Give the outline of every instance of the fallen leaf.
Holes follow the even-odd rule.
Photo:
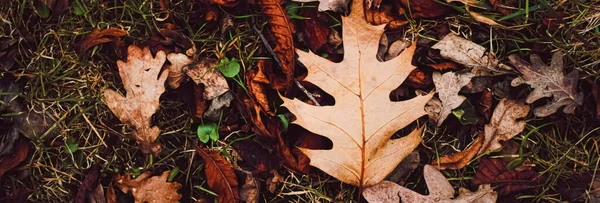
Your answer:
[[[312,8],[301,8],[299,14],[299,15],[308,18],[300,21],[300,25],[302,30],[304,42],[307,44],[311,51],[316,52],[324,45],[328,42],[328,40],[330,29],[327,23],[328,15],[321,15],[316,9]]]
[[[562,52],[557,52],[553,55],[550,67],[545,65],[539,56],[535,54],[530,55],[531,64],[525,61],[516,55],[509,55],[510,63],[522,73],[522,77],[515,78],[510,84],[514,87],[523,84],[528,84],[534,89],[527,97],[526,102],[530,104],[544,97],[553,97],[552,102],[543,106],[534,109],[534,115],[541,117],[545,117],[554,113],[560,108],[564,106],[563,112],[569,114],[573,114],[577,105],[583,104],[583,96],[577,92],[578,71],[574,70],[566,75],[563,74],[564,66]]]
[[[511,73],[512,68],[504,64],[500,63],[493,53],[487,53],[485,48],[473,42],[458,36],[452,33],[450,33],[432,47],[434,49],[439,49],[442,57],[453,61],[463,65],[468,68],[470,68],[472,73],[476,76],[491,76]]]
[[[318,1],[319,3],[318,10],[321,12],[330,10],[335,12],[346,13],[348,10],[348,5],[350,1],[351,0],[292,0],[295,2],[305,3]]]
[[[99,177],[100,173],[100,169],[98,165],[93,165],[89,170],[85,178],[79,187],[75,200],[76,203],[83,203],[88,202],[90,201],[89,197],[86,202],[86,196],[89,196],[89,193],[93,193],[96,186],[99,185],[102,187],[97,181]]]
[[[170,23],[166,23],[160,28],[158,34],[151,36],[148,42],[150,48],[153,53],[157,53],[159,51],[164,51],[168,56],[172,53],[178,53],[187,51],[194,48],[194,44],[192,40],[184,34],[182,30],[177,26]]]
[[[597,189],[599,185],[596,182],[600,181],[598,178],[598,174],[595,175],[589,171],[585,171],[587,172],[581,173],[574,172],[569,178],[565,180],[561,178],[556,186],[557,186],[557,190],[561,195],[561,199],[565,200],[569,202],[576,202],[583,199],[587,194],[591,193],[590,196],[594,195],[600,191],[594,189]]]
[[[441,62],[443,63],[433,64],[428,64],[426,65],[436,70],[440,71],[451,70],[461,70],[460,65],[454,62]]]
[[[96,186],[94,190],[90,193],[86,194],[87,198],[89,203],[107,203],[106,196],[105,198],[104,190],[101,184],[96,184]]]
[[[240,200],[244,201],[247,203],[258,203],[259,199],[259,192],[260,190],[258,181],[253,177],[251,173],[245,173],[246,175],[245,182],[242,186],[240,190]]]
[[[480,133],[476,139],[471,143],[472,144],[463,150],[463,151],[448,155],[441,156],[438,160],[435,160],[430,163],[440,170],[449,169],[460,169],[466,166],[478,153],[484,141],[483,137],[483,133]]]
[[[592,95],[594,99],[595,103],[595,107],[596,113],[595,111],[595,116],[597,120],[600,120],[600,89],[598,83],[594,82],[591,78],[588,78],[586,81],[591,85],[592,89],[591,88]]]
[[[56,16],[62,14],[68,7],[69,0],[41,0],[41,2],[49,8],[53,12],[53,16]]]
[[[238,0],[197,0],[200,2],[206,5],[210,5],[215,4],[225,7],[234,7],[240,3],[240,1]]]
[[[564,19],[565,18],[569,16],[565,13],[561,11],[558,11],[554,13],[552,12],[548,12],[543,15],[542,22],[543,25],[546,25],[547,29],[551,30],[555,30],[563,26],[567,23]]]
[[[290,87],[294,78],[295,58],[295,49],[293,39],[293,25],[290,21],[286,11],[281,5],[282,1],[280,0],[258,0],[258,4],[261,8],[263,14],[267,16],[267,21],[270,26],[270,30],[275,38],[275,46],[273,49],[277,57],[281,62],[284,78],[277,77],[270,81],[273,88],[277,90],[284,90]]]
[[[284,180],[284,178],[276,171],[278,170],[270,170],[271,174],[273,174],[273,177],[271,177],[266,180],[266,184],[267,188],[270,193],[275,193],[276,188],[278,183],[282,183]]]
[[[168,67],[169,75],[167,79],[167,83],[170,88],[175,89],[179,88],[180,84],[181,84],[185,77],[183,70],[184,67],[187,66],[193,62],[193,60],[186,55],[185,54],[175,53],[171,53],[167,55],[167,60],[172,64]]]
[[[168,72],[164,72],[158,76],[165,61],[166,57],[164,52],[159,52],[153,58],[148,47],[141,49],[137,46],[131,45],[128,50],[127,62],[117,61],[120,75],[127,94],[125,98],[117,92],[108,88],[104,90],[104,99],[106,104],[117,117],[124,123],[134,127],[133,134],[139,147],[145,155],[151,153],[156,156],[160,153],[161,147],[159,143],[154,142],[160,133],[160,128],[151,126],[152,116],[158,109],[160,96],[165,90],[164,84],[168,76]]]
[[[399,0],[405,7],[410,9],[410,14],[412,18],[433,18],[441,16],[447,14],[449,11],[449,7],[439,3],[434,0]]]
[[[472,78],[470,82],[465,86],[462,88],[460,92],[464,93],[471,94],[482,92],[493,87],[496,82],[493,76],[482,76],[480,77],[476,77]]]
[[[416,67],[410,64],[416,47],[416,42],[396,58],[386,62],[379,62],[375,57],[378,49],[379,37],[384,33],[384,26],[373,26],[363,20],[363,1],[353,1],[351,15],[342,18],[345,59],[338,63],[334,63],[315,54],[298,50],[299,60],[309,69],[306,79],[334,97],[336,102],[334,106],[313,106],[296,99],[292,100],[282,97],[284,104],[297,118],[295,123],[312,132],[326,137],[332,140],[333,146],[331,150],[314,150],[299,148],[311,159],[309,163],[341,181],[361,188],[375,185],[385,178],[421,141],[421,127],[401,139],[389,140],[394,133],[425,114],[424,107],[433,94],[399,102],[389,101],[389,93],[398,87]]]
[[[481,154],[498,149],[503,146],[498,142],[511,139],[518,134],[523,131],[526,123],[524,120],[518,120],[528,115],[530,108],[529,106],[512,100],[502,99],[494,110],[492,117],[489,123],[484,126],[484,142],[478,154]]]
[[[20,140],[22,141],[17,141],[13,149],[15,154],[7,155],[0,157],[0,180],[2,180],[2,177],[5,173],[19,165],[19,164],[27,158],[28,153],[29,149],[29,145],[28,142],[24,141]]]
[[[508,169],[505,162],[500,159],[494,159],[482,158],[479,163],[474,179],[472,182],[473,185],[490,184],[498,187],[499,195],[506,195],[515,192],[521,191],[530,188],[535,188],[536,185],[544,184],[544,178],[530,168],[522,171],[512,170]]]
[[[443,122],[452,111],[454,109],[461,105],[465,101],[466,97],[457,94],[462,87],[468,84],[472,77],[476,76],[471,73],[462,73],[448,72],[443,74],[443,75],[438,72],[433,72],[433,81],[435,86],[442,104],[438,120],[437,121],[437,126],[441,126]]]
[[[414,151],[406,157],[386,178],[386,180],[388,180],[392,182],[403,182],[407,180],[409,176],[420,164],[420,156],[418,152]]]
[[[173,203],[177,203],[181,198],[183,196],[176,191],[182,187],[178,182],[166,182],[170,171],[165,171],[159,176],[152,176],[152,172],[148,171],[143,173],[133,180],[128,173],[123,176],[117,173],[115,177],[116,185],[125,193],[132,192],[136,203],[152,202]]]
[[[115,191],[113,185],[112,181],[108,186],[106,192],[105,198],[107,203],[117,203]]]
[[[392,5],[387,5],[387,4],[376,8],[374,7],[369,8],[365,4],[365,20],[370,23],[374,25],[382,25],[386,24],[388,29],[393,30],[397,29],[409,23],[408,20],[401,18],[393,13],[392,9]]]
[[[120,41],[120,37],[122,37],[128,34],[125,30],[114,28],[108,28],[102,31],[95,29],[84,38],[84,39],[77,43],[78,45],[77,51],[81,55],[85,54],[87,50],[88,50],[100,44],[111,42]]]
[[[499,102],[494,111],[490,122],[484,126],[484,131],[479,133],[478,136],[469,147],[460,152],[440,157],[439,160],[435,160],[431,163],[440,169],[460,169],[467,165],[476,155],[480,155],[490,151],[498,149],[503,146],[499,142],[509,140],[513,137],[522,132],[525,126],[526,121],[516,121],[529,113],[529,106],[510,100],[504,99]]]
[[[219,96],[212,100],[210,105],[208,109],[204,112],[204,116],[203,117],[209,120],[218,121],[221,117],[221,111],[226,108],[230,106],[230,102],[234,99],[234,95],[230,92],[225,92],[225,93]]]
[[[216,67],[217,61],[210,58],[204,58],[206,59],[201,59],[198,63],[194,63],[183,67],[183,71],[198,85],[203,84],[204,86],[204,91],[203,95],[204,99],[208,100],[212,100],[223,94],[229,90],[229,86],[225,78]],[[181,57],[186,56],[182,54],[177,54]]]
[[[202,148],[196,147],[196,150],[203,160],[204,160],[205,172],[209,188],[218,195],[216,198],[217,202],[223,203],[238,202],[240,199],[240,194],[238,188],[238,183],[236,175],[233,169],[233,165],[225,159],[217,152],[211,150],[207,148]]]
[[[256,174],[269,171],[275,168],[278,168],[279,166],[278,160],[275,160],[273,156],[266,150],[264,149],[255,142],[251,140],[245,140],[243,141],[237,142],[233,144],[233,147],[241,158],[244,164],[243,163],[242,167],[246,166],[250,168],[252,173]]]
[[[459,188],[459,195],[454,197],[455,192],[452,186],[443,174],[430,165],[425,165],[424,170],[424,178],[430,195],[425,196],[389,181],[384,181],[372,187],[366,188],[362,194],[369,203],[383,202],[412,202],[435,203],[489,203],[496,202],[497,197],[497,193],[493,191],[489,184],[479,186],[478,191],[472,192],[463,188]]]
[[[442,103],[440,99],[436,97],[431,97],[433,98],[429,101],[428,102],[424,108],[425,108],[425,112],[426,111],[430,121],[432,121],[436,123],[438,122],[440,118],[439,117],[441,113],[442,107]]]
[[[270,111],[269,101],[266,94],[266,85],[270,84],[270,80],[264,71],[271,68],[272,64],[265,60],[258,60],[256,64],[256,68],[250,70],[246,72],[246,82],[248,90],[250,94],[254,100],[260,107],[262,111],[267,114],[270,114],[271,110]]]

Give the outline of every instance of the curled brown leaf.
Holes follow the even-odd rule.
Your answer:
[[[95,29],[90,33],[82,40],[78,43],[78,47],[77,49],[78,53],[82,55],[91,48],[100,44],[111,42],[120,42],[120,37],[127,35],[127,31],[121,29],[113,28],[109,28],[102,31]]]
[[[238,183],[236,175],[233,169],[233,165],[225,159],[217,152],[211,150],[207,148],[203,148],[195,147],[197,153],[201,156],[204,161],[205,172],[209,188],[218,195],[216,198],[217,201],[221,203],[228,203],[239,202],[240,198],[238,187]]]

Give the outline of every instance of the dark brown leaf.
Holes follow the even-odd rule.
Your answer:
[[[449,8],[439,3],[434,0],[400,0],[399,2],[405,7],[410,9],[410,14],[412,18],[432,18],[441,16],[446,14],[449,12]]]
[[[68,6],[69,0],[41,0],[41,2],[45,5],[51,10],[52,10],[52,15],[55,16],[61,15],[67,8]]]
[[[202,118],[205,110],[206,108],[206,101],[203,96],[204,92],[204,88],[199,85],[195,84],[193,86],[193,91],[195,107],[195,114],[194,114],[196,118]]]
[[[531,188],[535,188],[535,186],[543,183],[543,177],[541,176],[530,168],[520,171],[508,169],[505,162],[500,159],[492,159],[485,158],[481,159],[474,179],[471,183],[475,185],[489,184],[499,187],[499,195],[506,195],[515,192],[517,192]]]
[[[465,167],[477,154],[481,147],[483,143],[482,133],[480,133],[473,143],[468,147],[464,150],[460,152],[440,157],[439,160],[433,160],[432,165],[440,170],[447,169],[459,169]]]
[[[202,148],[196,147],[196,150],[201,157],[204,161],[206,178],[207,178],[208,184],[211,190],[217,194],[217,201],[220,203],[231,203],[240,201],[240,196],[238,188],[238,183],[237,178],[233,169],[233,165],[226,160],[217,152],[211,150],[207,148]]]
[[[329,33],[330,31],[329,27],[327,23],[327,16],[318,12],[316,8],[304,8],[300,10],[299,14],[304,17],[310,18],[301,21],[300,25],[302,28],[303,38],[305,42],[309,47],[311,51],[316,53],[320,48],[328,42]]]
[[[26,159],[28,154],[29,149],[29,145],[26,141],[20,140],[15,145],[13,149],[14,151],[15,149],[14,154],[1,157],[0,158],[0,180],[2,180],[2,176],[8,171],[16,167],[20,163]]]
[[[233,7],[239,4],[241,2],[238,0],[197,0],[200,2],[206,5],[211,5],[215,4],[220,5],[224,7]]]
[[[86,195],[91,192],[98,184],[97,183],[100,173],[99,166],[97,165],[93,165],[89,170],[85,178],[82,182],[82,183],[79,187],[78,193],[77,193],[75,201],[77,203],[86,203]]]
[[[275,160],[273,155],[271,155],[268,151],[264,149],[255,142],[251,140],[246,140],[238,142],[233,144],[234,149],[238,152],[239,156],[241,157],[245,164],[244,165],[250,168],[252,173],[255,174],[265,172],[275,168],[278,168],[279,166],[278,160]]]
[[[518,6],[518,1],[516,0],[489,0],[490,4],[492,4],[493,9],[498,12],[503,14],[504,15],[508,15],[516,11],[516,9],[510,9],[511,7],[514,8],[514,6]]]
[[[109,28],[101,31],[95,29],[90,33],[82,40],[78,44],[78,53],[82,55],[87,51],[97,45],[110,42],[115,42],[120,41],[120,37],[127,35],[127,31],[121,29],[113,28]]]
[[[444,62],[436,64],[428,64],[426,65],[436,70],[442,71],[447,70],[459,70],[463,68],[457,63],[450,61],[446,62]]]
[[[591,78],[589,78],[586,80],[592,87],[592,91],[591,89],[592,95],[595,101],[596,115],[596,119],[600,120],[600,88],[598,87],[598,83],[594,82]]]
[[[282,64],[282,71],[285,78],[279,78],[281,77],[274,78],[270,81],[273,88],[277,90],[283,90],[290,87],[294,78],[295,56],[295,49],[293,41],[293,32],[294,34],[293,26],[290,21],[286,11],[281,5],[282,1],[280,0],[258,0],[258,4],[261,8],[264,15],[265,15],[270,26],[270,30],[275,38],[275,46],[273,50],[281,62]]]
[[[107,203],[117,203],[115,191],[113,185],[112,181],[108,186],[107,190],[106,191],[106,199]]]
[[[373,7],[369,8],[365,3],[365,20],[370,23],[374,25],[378,25],[387,24],[387,28],[392,30],[397,29],[409,23],[408,21],[399,17],[393,13],[392,9],[392,5],[384,4],[377,8]]]

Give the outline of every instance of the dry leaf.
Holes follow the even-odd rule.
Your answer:
[[[500,195],[505,195],[527,189],[544,183],[544,178],[530,168],[529,167],[524,170],[519,171],[514,169],[508,169],[505,162],[501,159],[492,159],[484,158],[480,160],[472,185],[488,184],[497,185]]]
[[[136,203],[154,202],[169,203],[178,203],[182,196],[181,194],[177,193],[177,190],[181,188],[181,184],[174,182],[166,182],[170,171],[165,171],[159,176],[152,176],[152,172],[148,171],[138,176],[136,179],[132,179],[128,173],[123,176],[119,174],[115,175],[116,186],[120,188],[125,193],[132,192]]]
[[[278,77],[270,81],[273,88],[277,90],[283,90],[290,87],[294,78],[295,58],[293,36],[294,30],[286,11],[281,5],[282,1],[280,0],[258,0],[258,5],[261,7],[263,14],[267,16],[267,21],[270,25],[270,29],[275,39],[276,44],[273,50],[283,66],[282,71],[285,77],[284,80]]]
[[[127,62],[117,61],[120,76],[126,92],[126,97],[122,96],[114,90],[108,89],[104,89],[104,99],[106,104],[117,117],[124,123],[134,127],[133,134],[139,147],[144,154],[153,154],[157,157],[161,150],[160,144],[154,142],[161,132],[157,126],[151,127],[151,117],[157,110],[159,106],[159,97],[165,90],[165,82],[169,73],[165,71],[158,77],[166,58],[164,51],[158,52],[154,58],[147,46],[143,49],[131,44],[128,49]]]
[[[432,47],[434,49],[439,49],[441,56],[463,65],[468,68],[472,68],[471,72],[475,74],[475,76],[490,76],[511,73],[512,68],[499,62],[493,53],[486,53],[486,48],[466,39],[460,37],[452,33],[450,33]]]
[[[365,7],[365,20],[370,23],[374,25],[380,25],[387,24],[387,28],[391,30],[397,29],[409,23],[406,19],[402,19],[398,16],[393,14],[392,5],[388,5],[386,4],[376,8],[374,7],[368,8],[368,6]]]
[[[434,121],[436,124],[439,120],[439,116],[441,112],[442,107],[442,103],[440,99],[436,97],[434,97],[426,104],[425,109],[430,120],[430,121]]]
[[[41,0],[41,2],[49,8],[53,12],[53,16],[56,16],[62,14],[68,7],[69,0]]]
[[[405,7],[410,8],[410,13],[412,18],[431,18],[438,17],[444,15],[449,12],[449,7],[439,3],[434,0],[399,0]]]
[[[524,117],[529,113],[530,107],[527,105],[512,100],[502,99],[496,107],[493,113],[490,123],[486,124],[484,128],[485,135],[484,142],[481,149],[478,154],[482,154],[494,150],[501,148],[503,146],[498,142],[501,141],[508,140],[523,131],[526,123],[524,120],[517,120]]]
[[[186,66],[184,66],[183,70],[197,85],[204,84],[204,99],[208,100],[212,100],[228,91],[229,90],[229,86],[224,76],[220,72],[217,68],[215,68],[217,61],[213,59],[209,58],[201,59],[200,62]],[[183,54],[176,54],[180,57],[188,57]]]
[[[207,148],[202,148],[196,147],[196,150],[203,160],[204,160],[205,172],[209,188],[218,195],[216,199],[218,203],[231,203],[240,201],[240,196],[238,188],[238,183],[236,175],[233,169],[233,165],[225,159],[217,152],[211,150]]]
[[[115,191],[113,185],[112,181],[108,186],[106,192],[105,198],[107,203],[117,203]]]
[[[441,156],[438,160],[435,160],[430,163],[440,170],[449,169],[460,169],[466,166],[478,153],[484,141],[483,137],[483,133],[480,133],[477,138],[473,141],[471,145],[464,150],[453,154]]]
[[[266,180],[266,184],[267,188],[270,193],[274,193],[277,187],[277,184],[283,182],[284,180],[284,178],[277,172],[278,171],[274,169],[269,172],[274,175]]]
[[[443,174],[430,165],[425,165],[424,170],[424,178],[430,195],[425,196],[389,181],[384,181],[372,187],[366,188],[362,194],[368,202],[373,203],[379,202],[383,203],[394,202],[409,202],[432,203],[491,203],[496,202],[497,196],[496,192],[492,190],[489,184],[480,186],[477,191],[473,192],[463,188],[459,188],[459,194],[455,199],[454,196],[455,192],[452,186]]]
[[[479,133],[478,136],[472,144],[461,152],[440,157],[439,160],[435,160],[431,163],[440,169],[460,169],[467,165],[476,155],[480,155],[484,153],[498,149],[503,146],[498,141],[505,141],[510,139],[523,131],[526,123],[525,121],[516,121],[519,119],[527,115],[530,109],[529,106],[510,100],[504,99],[499,102],[494,111],[490,122],[484,126],[484,131]]]
[[[515,9],[515,6],[517,6],[519,2],[518,0],[489,0],[490,4],[491,4],[495,11],[497,11],[503,14],[504,15],[509,15],[514,12],[518,10]]]
[[[583,104],[583,96],[577,90],[578,72],[574,70],[566,75],[564,75],[563,53],[557,52],[553,55],[550,67],[545,64],[538,55],[532,54],[530,57],[531,64],[525,61],[516,55],[509,55],[510,63],[521,72],[524,76],[514,79],[511,83],[512,86],[518,86],[525,83],[530,85],[534,89],[527,97],[526,102],[530,104],[544,97],[553,97],[552,102],[543,106],[534,109],[534,114],[539,117],[545,117],[554,113],[560,108],[564,106],[563,112],[569,114],[573,114],[577,105]]]
[[[437,126],[441,126],[443,122],[452,111],[454,109],[460,106],[464,101],[467,98],[458,94],[462,87],[468,84],[472,77],[476,76],[471,73],[462,73],[448,72],[442,75],[438,72],[433,72],[433,81],[436,88],[436,92],[438,92],[442,105],[437,123]]]
[[[292,0],[295,2],[305,3],[318,1],[319,3],[318,10],[322,12],[330,10],[335,12],[346,13],[348,10],[348,4],[351,0]]]
[[[184,76],[183,68],[193,62],[193,60],[186,55],[185,54],[175,53],[171,53],[167,55],[167,57],[168,61],[172,64],[168,67],[169,73],[169,75],[167,79],[167,83],[170,88],[175,89],[179,88],[179,87],[183,80],[185,75]]]
[[[86,53],[85,52],[91,48],[100,44],[116,41],[120,41],[120,37],[122,37],[128,34],[127,31],[121,29],[113,28],[109,28],[104,30],[100,31],[97,29],[95,29],[90,33],[82,40],[78,43],[78,50],[77,48],[78,53],[82,55]]]
[[[20,163],[26,159],[28,154],[29,149],[29,145],[27,142],[23,141],[17,141],[13,149],[15,154],[7,155],[0,157],[0,180],[2,180],[2,177],[5,173],[14,168]]]
[[[416,42],[396,58],[386,62],[379,62],[375,57],[378,49],[379,37],[384,33],[384,26],[373,26],[363,20],[363,1],[353,1],[351,15],[342,18],[344,46],[344,59],[339,63],[334,63],[315,54],[298,50],[299,59],[308,69],[306,80],[316,85],[335,98],[335,106],[312,106],[297,99],[291,100],[283,97],[284,104],[297,118],[295,123],[312,132],[326,137],[332,140],[333,146],[331,150],[319,150],[301,149],[310,159],[310,164],[343,182],[361,187],[366,187],[379,183],[418,145],[421,139],[421,128],[400,139],[389,140],[394,133],[425,114],[424,107],[433,94],[399,102],[392,102],[389,98],[390,92],[398,87],[416,67],[410,64],[416,47]]]
[[[247,172],[244,172],[246,176],[245,182],[242,186],[240,190],[240,196],[241,200],[246,202],[247,203],[258,203],[259,197],[259,190],[260,192],[259,186],[259,182],[253,177],[251,173]]]
[[[316,52],[324,45],[328,42],[328,38],[330,30],[329,26],[327,22],[328,16],[326,15],[321,15],[316,9],[312,8],[301,8],[299,14],[299,15],[305,17],[310,18],[300,21],[300,25],[302,29],[303,37],[303,41],[307,44],[311,51]]]
[[[98,185],[101,189],[102,187],[100,183],[99,185],[97,180],[98,180],[100,173],[100,169],[98,165],[93,165],[89,170],[85,178],[79,187],[75,200],[76,203],[81,203],[90,202],[90,197],[89,199],[90,194],[88,193],[94,193],[93,189]],[[88,196],[88,198],[85,197]],[[91,195],[94,196],[96,195]],[[85,200],[87,199],[88,201]]]

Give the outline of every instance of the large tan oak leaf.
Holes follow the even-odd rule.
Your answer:
[[[342,181],[362,188],[374,185],[383,180],[421,141],[421,128],[402,138],[389,140],[394,133],[425,114],[424,106],[431,98],[432,94],[417,97],[410,100],[395,102],[390,101],[389,94],[403,82],[415,67],[410,63],[416,47],[415,43],[394,59],[380,63],[376,58],[379,40],[386,25],[372,26],[363,19],[363,1],[353,1],[351,8],[353,12],[347,17],[342,16],[344,53],[344,59],[339,63],[331,62],[312,53],[298,51],[299,59],[308,69],[306,80],[317,85],[335,98],[335,106],[312,106],[296,99],[292,100],[283,97],[284,104],[297,118],[295,123],[314,133],[322,135],[332,140],[333,146],[331,150],[320,150],[300,149],[311,159],[310,164]]]

